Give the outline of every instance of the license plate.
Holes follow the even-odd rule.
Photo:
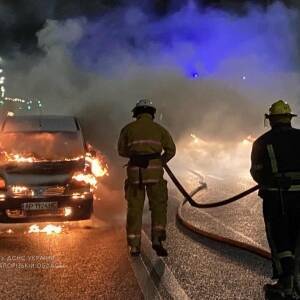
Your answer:
[[[25,210],[53,210],[58,208],[58,203],[56,202],[33,202],[31,203],[24,203],[22,204],[22,208]]]

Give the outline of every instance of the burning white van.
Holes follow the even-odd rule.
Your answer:
[[[14,116],[6,118],[2,125],[0,133],[0,222],[54,221],[67,220],[80,220],[90,218],[93,208],[93,190],[92,186],[96,180],[91,172],[93,161],[85,143],[78,120],[74,117],[62,116]]]

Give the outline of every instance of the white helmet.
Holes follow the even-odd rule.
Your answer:
[[[153,104],[151,100],[146,99],[142,99],[137,102],[135,107],[132,110],[135,118],[140,111],[142,112],[144,108],[145,110],[150,109],[152,115],[153,113],[153,116],[156,112],[156,108]]]
[[[132,111],[133,111],[137,108],[142,107],[146,107],[144,108],[149,107],[155,109],[156,109],[151,100],[147,99],[142,99],[138,101]]]

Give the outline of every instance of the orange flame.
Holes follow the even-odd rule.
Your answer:
[[[48,160],[39,159],[31,155],[19,154],[8,153],[2,150],[1,155],[4,156],[4,160],[7,162],[26,163],[45,162],[50,161]],[[68,158],[64,158],[64,161],[78,161],[85,158],[83,157],[85,156],[78,156],[80,157]],[[56,162],[56,160],[51,160],[54,162]]]
[[[103,164],[98,156],[94,157],[92,157],[91,153],[87,153],[85,159],[90,165],[91,166],[91,170],[92,174],[96,177],[103,177],[103,176],[108,174],[108,172],[107,167]]]
[[[73,175],[72,179],[81,182],[85,182],[83,183],[89,184],[94,188],[96,187],[98,182],[97,181],[96,177],[92,174],[87,174],[79,172],[78,172]]]
[[[105,162],[103,157],[99,151],[94,149],[89,143],[87,146],[89,152],[86,153],[85,160],[89,169],[89,172],[85,171],[86,172],[77,172],[73,175],[72,179],[80,182],[85,182],[86,184],[90,184],[90,185],[94,190],[97,186],[97,182],[98,183],[97,179],[102,177],[104,176],[108,176],[108,168]]]
[[[32,163],[38,161],[33,157],[26,157],[19,154],[9,154],[5,152],[4,154],[6,159],[6,161],[10,162],[14,161],[12,162],[25,163]]]
[[[107,165],[104,161],[104,158],[100,152],[88,144],[87,147],[88,152],[84,156],[80,156],[72,158],[64,158],[64,161],[77,161],[85,159],[86,165],[86,169],[82,172],[76,172],[71,179],[88,184],[93,188],[96,188],[97,184],[97,179],[104,176],[108,176],[108,169]],[[23,163],[28,163],[45,162],[50,160],[40,159],[31,154],[9,153],[5,151],[1,151],[0,156],[2,161],[8,162]],[[27,187],[15,187],[14,193],[24,193]],[[56,162],[56,160],[51,160],[52,162]]]

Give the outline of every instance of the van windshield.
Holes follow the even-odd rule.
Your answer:
[[[48,161],[65,161],[78,160],[83,158],[85,154],[85,147],[81,135],[77,132],[9,132],[0,134],[0,162],[4,163],[7,162],[21,162],[30,163]]]

